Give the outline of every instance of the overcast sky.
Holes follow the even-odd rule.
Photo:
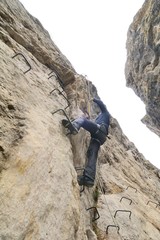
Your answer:
[[[127,36],[127,31],[132,21],[134,16],[141,7],[145,0],[120,0],[115,1],[99,0],[47,0],[43,1],[37,0],[20,0],[27,10],[34,16],[39,19],[42,24],[48,31],[53,41],[68,59],[79,74],[87,75],[87,79],[93,82],[97,89],[100,97],[105,103],[112,116],[116,118],[120,124],[124,133],[136,146],[145,157],[156,166],[160,169],[159,150],[160,141],[158,137],[148,129],[145,125],[140,122],[145,114],[145,106],[132,90],[126,87],[126,83],[124,74],[124,70],[126,58],[126,51],[125,47]]]

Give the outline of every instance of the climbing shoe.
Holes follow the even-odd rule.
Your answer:
[[[93,187],[94,185],[94,180],[90,177],[83,175],[82,176],[78,176],[78,180],[77,178],[78,182],[78,184],[81,186]]]
[[[69,130],[68,134],[71,134],[76,135],[78,132],[78,130],[76,126],[73,126],[75,125],[71,122],[65,119],[62,120],[62,125]]]

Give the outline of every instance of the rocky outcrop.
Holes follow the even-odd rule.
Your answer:
[[[133,144],[124,134],[117,121],[112,116],[108,140],[101,148],[98,161],[96,185],[91,189],[81,189],[77,182],[77,174],[82,173],[80,168],[84,166],[86,158],[86,150],[91,136],[82,129],[76,136],[67,136],[61,124],[65,112],[70,118],[74,118],[87,108],[93,118],[98,111],[95,105],[89,103],[89,98],[98,95],[95,86],[81,75],[77,74],[70,63],[55,45],[42,25],[23,8],[19,1],[1,0],[0,5],[0,73],[0,168],[0,239],[13,240],[96,240],[109,239],[158,240],[160,236],[160,209],[159,205],[160,193],[160,188],[159,184],[160,174],[159,170],[146,160]],[[118,234],[115,228],[110,227],[106,233],[107,226],[114,224],[120,228]],[[128,216],[130,212],[118,212],[115,217],[115,210],[131,211],[131,220]],[[96,214],[97,209],[100,217]]]
[[[75,72],[71,64],[64,55],[60,52],[58,48],[52,41],[47,31],[43,27],[39,21],[39,20],[27,13],[23,6],[20,2],[16,1],[16,3],[9,0],[2,0],[1,3],[0,24],[1,30],[0,35],[1,33],[1,39],[10,47],[16,52],[17,50],[18,45],[21,46],[21,50],[25,53],[27,50],[27,54],[31,53],[37,60],[46,66],[53,70],[57,71],[60,76],[64,79],[64,83],[67,84],[74,81],[74,74]]]
[[[134,91],[141,99],[145,103],[146,107],[146,116],[142,120],[143,124],[144,122],[148,128],[159,136],[160,136],[160,73],[160,63],[159,59],[160,53],[160,27],[159,23],[160,13],[160,4],[159,0],[146,0],[142,7],[136,15],[132,23],[129,28],[128,32],[127,45],[127,51],[126,74],[127,86],[131,87]]]

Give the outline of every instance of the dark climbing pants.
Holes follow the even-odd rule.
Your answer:
[[[78,124],[79,128],[81,127],[88,131],[92,135],[96,132],[98,128],[96,123],[87,119],[83,118],[79,117],[81,118],[78,118],[72,122]]]
[[[87,163],[84,171],[84,175],[92,178],[94,182],[95,179],[96,171],[96,165],[98,156],[98,152],[100,148],[100,142],[95,139],[91,138],[91,139],[87,153]]]
[[[87,176],[93,179],[93,181],[94,181],[96,173],[96,165],[98,156],[98,152],[100,148],[101,145],[105,142],[107,134],[108,134],[108,130],[106,130],[106,127],[102,124],[103,125],[99,125],[96,123],[91,121],[84,118],[79,118],[75,120],[74,119],[73,123],[75,122],[79,128],[81,127],[90,132],[91,136],[91,138],[89,146],[87,153],[87,162],[83,175]]]

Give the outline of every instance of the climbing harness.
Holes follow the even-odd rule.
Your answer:
[[[100,124],[97,124],[98,130],[93,134],[93,138],[97,140],[97,142],[98,140],[101,146],[106,140],[107,134],[107,133],[106,129],[104,125],[105,124],[98,125]]]

